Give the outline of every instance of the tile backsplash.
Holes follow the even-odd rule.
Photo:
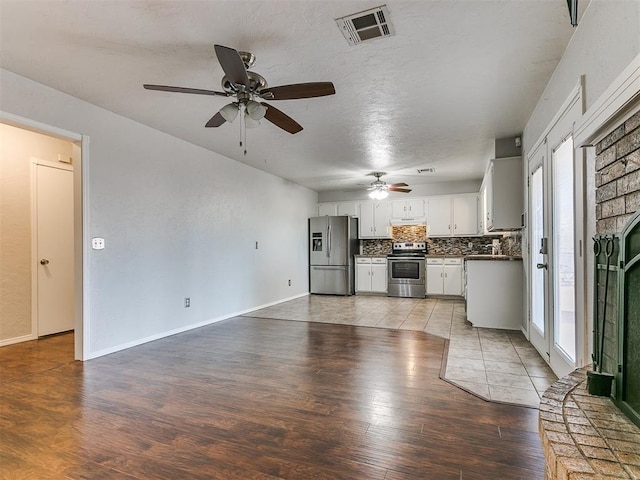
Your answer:
[[[392,239],[371,239],[361,240],[363,255],[385,255],[392,252],[392,242],[427,242],[427,253],[431,255],[466,255],[491,253],[491,244],[493,239],[500,239],[503,254],[521,257],[522,251],[521,233],[517,232],[503,235],[492,235],[477,237],[439,237],[427,238],[426,233],[426,226],[408,225],[392,227]]]

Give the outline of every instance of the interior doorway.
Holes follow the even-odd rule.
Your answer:
[[[1,199],[3,212],[2,230],[4,258],[9,250],[15,264],[1,270],[3,314],[0,318],[0,346],[36,339],[40,336],[74,329],[74,359],[86,360],[85,350],[87,330],[85,326],[87,302],[84,297],[86,274],[83,252],[85,218],[83,206],[86,193],[83,164],[88,158],[88,137],[8,113],[0,111],[0,128],[3,134],[2,156],[0,167],[3,194]],[[50,246],[38,245],[38,233],[49,229],[49,243],[57,244],[57,248],[64,251],[64,259],[56,253],[55,273]],[[37,292],[45,293],[49,300],[54,300],[60,304],[62,314],[55,314]],[[47,218],[56,218],[48,225],[43,224],[33,212],[48,210]],[[59,284],[66,284],[66,293],[60,295]],[[20,231],[22,236],[17,242],[10,237]],[[11,207],[11,222],[4,222]],[[13,244],[18,254],[4,244]],[[50,319],[40,318],[40,314],[51,315]],[[67,265],[64,274],[58,267]],[[38,176],[46,182],[37,182]],[[66,216],[64,221],[60,216],[63,212]]]

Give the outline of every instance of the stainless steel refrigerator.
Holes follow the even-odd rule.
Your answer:
[[[355,289],[354,255],[358,250],[358,228],[357,219],[347,216],[324,216],[309,219],[309,248],[310,270],[310,293],[319,294],[352,295]]]

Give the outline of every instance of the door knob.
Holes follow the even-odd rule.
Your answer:
[[[49,264],[49,260],[47,259],[41,259],[40,262],[40,264],[44,266],[44,265],[48,265]]]
[[[538,269],[547,269],[548,265],[545,263],[539,263],[536,265]]]

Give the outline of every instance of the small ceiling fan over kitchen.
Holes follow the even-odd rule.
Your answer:
[[[371,183],[367,190],[370,191],[369,197],[376,200],[381,200],[386,198],[390,192],[409,193],[412,189],[404,188],[409,186],[405,183],[400,183],[388,184],[380,179],[386,172],[372,172],[372,175],[376,177],[376,180]]]
[[[298,133],[304,128],[293,119],[281,111],[261,100],[283,100],[300,99],[325,96],[335,94],[334,85],[330,82],[320,82],[302,83],[269,87],[266,80],[260,75],[248,70],[255,64],[255,57],[252,53],[240,51],[220,45],[214,45],[216,55],[225,74],[221,82],[223,91],[217,91],[183,87],[161,85],[143,84],[145,89],[169,92],[216,96],[234,97],[234,101],[221,108],[204,126],[209,127],[218,127],[227,122],[233,122],[240,112],[242,124],[247,128],[259,126],[259,120],[263,118],[280,128],[292,134]]]

